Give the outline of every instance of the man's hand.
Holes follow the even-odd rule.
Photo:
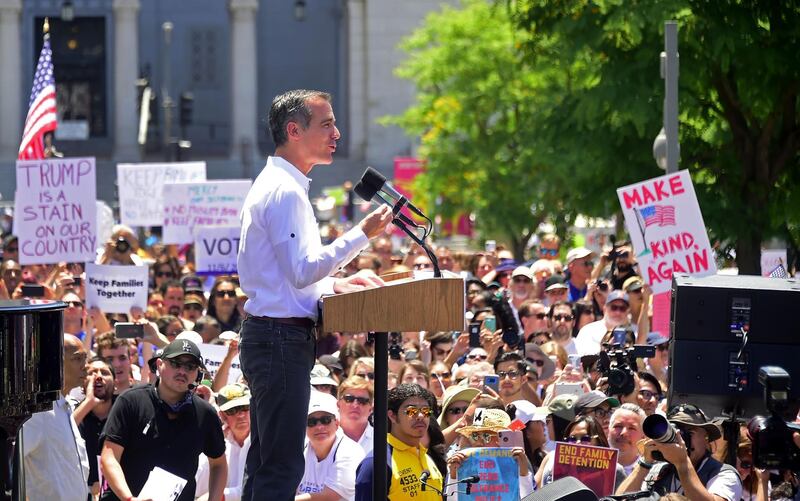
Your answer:
[[[519,447],[512,448],[512,455],[518,464],[519,474],[522,477],[527,476],[529,472],[528,467],[528,460],[526,455],[524,449]]]
[[[689,459],[686,446],[680,433],[675,433],[676,441],[669,443],[660,443],[653,441],[653,449],[660,452],[664,458],[664,460],[679,468],[685,465],[689,462]]]
[[[344,278],[335,280],[333,291],[338,294],[357,291],[384,285],[383,280],[370,270],[361,270],[357,274]]]
[[[359,226],[366,236],[371,239],[381,235],[385,230],[387,226],[393,219],[392,209],[385,205],[383,205],[372,212],[359,222]]]
[[[94,385],[98,377],[97,373],[89,376],[89,380],[87,383],[85,399],[90,407],[93,408],[97,405],[102,402],[100,399],[95,396]]]

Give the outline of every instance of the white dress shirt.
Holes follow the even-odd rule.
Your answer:
[[[225,453],[228,466],[227,482],[224,491],[224,496],[226,501],[239,501],[242,495],[244,470],[247,457],[251,442],[250,435],[245,440],[241,447],[233,437],[232,432],[228,431],[225,433],[226,449]],[[202,453],[199,457],[198,470],[195,477],[196,483],[196,489],[195,498],[199,497],[209,492],[210,467],[207,456]]]
[[[23,444],[25,475],[25,486],[28,499],[33,500],[85,501],[89,493],[88,481],[89,463],[84,441],[79,432],[72,416],[72,410],[68,402],[63,397],[54,403],[52,410],[36,413],[23,425]]]
[[[352,501],[355,497],[355,491],[356,471],[358,466],[365,457],[363,450],[356,442],[344,435],[340,427],[336,433],[336,441],[326,457],[319,461],[312,446],[307,439],[304,452],[305,458],[305,470],[296,494],[321,492],[327,487],[337,493],[340,497],[338,501]]]
[[[243,309],[251,315],[278,318],[317,318],[317,301],[324,294],[332,294],[334,279],[329,276],[343,267],[368,245],[369,240],[358,225],[328,245],[322,246],[317,222],[308,195],[310,179],[281,157],[269,157],[266,165],[253,184],[245,200],[241,215],[242,229],[237,263],[241,287],[248,299]]]

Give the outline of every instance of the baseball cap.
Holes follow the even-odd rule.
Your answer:
[[[612,408],[619,407],[620,403],[616,398],[607,396],[606,394],[598,390],[595,390],[581,395],[575,403],[575,409],[577,413],[585,409],[593,409],[605,403],[609,403]]]
[[[567,421],[572,421],[575,417],[575,407],[579,397],[573,394],[561,394],[563,395],[558,395],[552,399],[547,408],[550,414]]]
[[[628,294],[620,290],[615,290],[608,294],[607,299],[606,297],[605,305],[607,305],[614,301],[619,300],[623,301],[627,304],[629,304],[629,298]]]
[[[191,340],[183,338],[181,339],[176,338],[176,339],[165,347],[163,349],[161,357],[163,359],[170,359],[185,355],[189,355],[196,359],[199,364],[203,366],[203,360],[201,352],[196,343]]]
[[[501,259],[499,263],[494,270],[498,273],[507,272],[513,271],[518,265],[516,261],[512,259]]]
[[[192,304],[196,304],[204,307],[202,299],[197,295],[195,294],[187,294],[185,297],[184,301],[184,305]]]
[[[669,337],[662,336],[660,332],[649,332],[646,339],[646,344],[650,346],[657,346],[669,342]]]
[[[316,364],[313,368],[310,374],[310,385],[327,385],[338,386],[338,383],[330,377],[330,370],[325,366],[321,364]]]
[[[643,281],[641,277],[637,276],[632,276],[625,280],[623,284],[622,289],[626,292],[634,292],[642,289]]]
[[[323,355],[319,357],[319,363],[326,367],[330,370],[335,369],[339,371],[343,371],[343,368],[338,358],[332,355],[328,354],[327,355]]]
[[[560,289],[568,289],[564,275],[555,274],[548,278],[545,283],[545,292]]]
[[[514,269],[511,276],[513,278],[517,276],[522,276],[527,278],[533,281],[533,274],[530,268],[526,266],[519,266]]]
[[[566,261],[568,265],[574,260],[594,255],[594,252],[587,248],[583,247],[579,247],[570,250],[567,254]]]
[[[225,386],[220,390],[216,397],[216,402],[220,411],[226,411],[235,407],[248,406],[250,405],[250,399],[251,395],[248,387],[240,383],[234,383]]]
[[[185,339],[191,341],[199,347],[199,345],[203,344],[203,339],[201,335],[197,332],[188,330],[184,330],[176,336],[175,340],[181,340]]]
[[[311,393],[308,410],[308,416],[315,412],[325,412],[333,415],[337,419],[339,419],[339,414],[337,402],[337,399],[330,394],[314,390]]]
[[[193,275],[189,275],[181,278],[181,284],[183,287],[185,292],[203,292],[203,285],[202,281],[199,276]]]

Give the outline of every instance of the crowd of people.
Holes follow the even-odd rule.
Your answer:
[[[754,469],[751,444],[745,429],[737,445],[736,465],[724,464],[725,443],[720,426],[691,404],[665,408],[669,379],[668,336],[649,331],[651,290],[638,275],[630,247],[616,246],[613,260],[584,248],[562,250],[557,236],[544,235],[532,260],[521,261],[501,247],[494,252],[455,252],[441,245],[435,252],[442,269],[465,276],[465,323],[478,332],[406,332],[390,334],[389,385],[389,499],[438,499],[433,489],[422,491],[419,475],[427,471],[427,485],[443,490],[454,479],[469,447],[498,447],[498,434],[515,419],[523,423],[523,446],[512,451],[519,467],[520,498],[553,481],[553,452],[557,440],[618,449],[617,493],[646,490],[681,494],[690,499],[793,499],[798,485],[792,473]],[[44,285],[45,297],[64,301],[64,396],[51,411],[37,414],[23,427],[28,499],[134,499],[156,466],[186,480],[180,499],[240,499],[252,433],[249,413],[251,394],[247,380],[229,381],[230,368],[237,354],[245,297],[236,275],[207,278],[194,274],[190,248],[155,245],[145,249],[132,229],[117,225],[97,262],[150,267],[150,290],[146,310],[134,308],[129,314],[108,314],[84,304],[85,275],[81,265],[21,266],[16,261],[16,238],[4,238],[1,296],[21,298],[23,284]],[[320,332],[317,337],[306,425],[305,470],[294,499],[372,499],[374,341],[372,333]],[[367,268],[379,274],[430,270],[432,262],[419,248],[401,252],[397,239],[380,237],[339,273],[343,276]],[[624,347],[636,343],[655,346],[654,356],[639,361],[631,392],[615,394],[598,365],[599,353],[613,347],[624,332]],[[663,413],[681,432],[676,443],[660,444],[643,436],[642,421],[650,414]],[[205,371],[200,344],[227,344],[227,356],[212,376]],[[143,324],[141,339],[117,338],[113,326],[120,321]],[[511,344],[504,323],[511,322],[519,340]],[[500,378],[497,387],[486,386],[486,375]]]

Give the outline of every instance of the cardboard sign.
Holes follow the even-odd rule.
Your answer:
[[[185,244],[194,242],[193,233],[194,226],[234,226],[239,224],[239,214],[252,182],[248,180],[216,180],[196,183],[169,183],[164,186],[163,242],[169,244]]]
[[[196,272],[200,274],[228,274],[237,272],[237,257],[240,239],[241,226],[196,226],[194,243]]]
[[[462,493],[458,494],[458,500],[485,501],[519,501],[520,497],[519,488],[519,467],[511,452],[512,448],[471,448],[460,451],[467,456],[458,471],[458,479],[462,479],[476,474],[480,478],[480,482],[471,485],[471,493],[467,495]],[[462,485],[459,490],[464,490]]]
[[[206,163],[202,162],[160,163],[117,164],[117,175],[120,210],[120,219],[122,223],[131,226],[160,226],[163,222],[163,188],[165,183],[204,181],[206,177]]]
[[[691,179],[687,170],[678,172],[617,189],[618,195],[625,218],[626,226],[634,247],[642,276],[656,295],[670,290],[673,272],[688,274],[697,277],[716,274],[716,265]]]
[[[614,493],[618,453],[616,449],[577,444],[557,442],[554,459],[553,477],[554,481],[568,476],[574,477],[581,481],[599,497],[609,496]]]
[[[87,262],[85,287],[87,307],[96,306],[105,313],[129,313],[131,308],[135,306],[145,310],[147,303],[148,281],[148,266],[118,265],[100,265]]]
[[[212,380],[225,357],[228,351],[228,347],[224,345],[204,344],[199,345],[205,366],[210,374]],[[236,354],[231,364],[228,380],[225,384],[231,384],[239,381],[242,373],[238,354]]]
[[[16,163],[15,228],[19,241],[19,264],[52,264],[62,262],[76,262],[95,261],[97,245],[96,192],[95,158],[52,158],[40,160],[21,160]]]

